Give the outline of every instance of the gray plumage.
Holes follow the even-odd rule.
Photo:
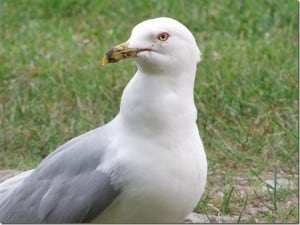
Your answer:
[[[107,146],[109,142],[106,126],[104,126],[77,137],[68,142],[60,147],[46,158],[42,162],[33,172],[33,173],[24,179],[23,182],[8,194],[0,195],[0,221],[3,223],[56,223],[89,222],[107,207],[119,193],[118,188],[111,183],[111,177],[114,171],[109,171],[105,172],[97,169],[102,160]]]

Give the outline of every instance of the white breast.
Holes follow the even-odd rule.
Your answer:
[[[98,223],[158,223],[183,222],[186,216],[191,212],[198,202],[204,190],[207,169],[205,153],[198,132],[196,126],[183,136],[175,138],[173,137],[138,137],[137,134],[131,134],[127,131],[127,137],[119,137],[117,146],[124,146],[124,148],[111,150],[110,154],[107,158],[114,158],[115,161],[110,163],[118,165],[117,177],[115,177],[114,183],[120,183],[122,187],[121,193],[105,211],[92,222]],[[155,143],[151,140],[157,140]],[[169,144],[166,140],[170,140]]]

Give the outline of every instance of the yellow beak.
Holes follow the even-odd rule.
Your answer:
[[[117,62],[120,60],[125,59],[129,57],[136,57],[139,52],[144,51],[150,51],[150,49],[144,48],[146,49],[136,48],[129,48],[129,44],[128,42],[124,42],[124,43],[118,45],[114,47],[107,51],[103,58],[101,64],[104,65],[111,63]]]

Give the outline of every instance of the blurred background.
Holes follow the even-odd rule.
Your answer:
[[[298,10],[297,1],[275,0],[218,0],[214,1],[206,0],[98,0],[0,0],[0,169],[12,169],[23,170],[34,168],[45,157],[57,147],[75,136],[102,125],[109,121],[118,113],[120,98],[122,91],[136,69],[133,59],[102,67],[99,62],[109,47],[127,40],[134,25],[146,19],[164,16],[175,18],[187,26],[193,33],[202,52],[202,61],[198,67],[195,89],[195,99],[198,110],[198,126],[205,147],[209,165],[208,180],[206,191],[195,211],[206,216],[208,222],[285,223],[298,221]]]

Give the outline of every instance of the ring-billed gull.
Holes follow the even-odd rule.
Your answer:
[[[131,57],[135,59],[137,71],[123,92],[119,112],[115,118],[107,124],[74,138],[61,146],[43,160],[36,169],[25,172],[0,184],[0,223],[74,223],[85,222],[108,223],[161,223],[182,222],[197,204],[204,190],[207,172],[206,157],[196,123],[197,113],[194,102],[193,91],[197,65],[200,60],[200,51],[191,32],[183,25],[174,19],[163,17],[145,21],[135,26],[128,41],[109,50],[103,59],[102,65]]]

